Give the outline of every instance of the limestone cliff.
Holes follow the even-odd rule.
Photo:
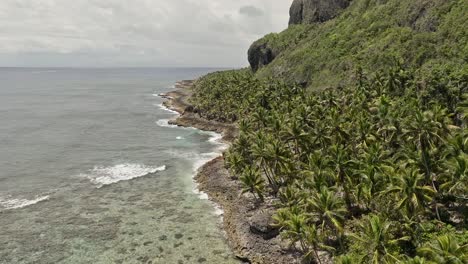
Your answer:
[[[308,24],[327,21],[333,18],[338,15],[341,10],[349,6],[351,0],[294,0],[292,5],[290,9],[290,17],[289,24]]]

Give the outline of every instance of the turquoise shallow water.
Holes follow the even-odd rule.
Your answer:
[[[221,146],[212,140],[214,135],[196,130],[167,126],[167,121],[175,115],[161,107],[162,100],[154,95],[171,90],[175,81],[196,77],[213,69],[0,69],[0,147],[0,263],[237,263],[232,256],[220,226],[221,220],[215,207],[201,195],[196,193],[192,178],[196,168],[205,161],[217,155]]]

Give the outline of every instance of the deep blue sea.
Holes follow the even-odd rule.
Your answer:
[[[193,129],[170,126],[167,121],[176,115],[162,106],[163,99],[156,95],[172,90],[175,81],[195,78],[216,69],[166,69],[158,68],[130,69],[0,68],[0,263],[235,263],[220,226],[221,218],[217,209],[204,195],[197,192],[193,177],[196,169],[208,160],[218,155],[223,146],[215,140],[220,136]]]

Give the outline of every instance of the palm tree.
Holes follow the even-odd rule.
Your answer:
[[[242,119],[238,124],[239,128],[239,131],[242,133],[247,133],[251,131],[252,127],[250,121],[246,119]]]
[[[368,145],[364,142],[362,145],[362,152],[358,158],[358,165],[355,172],[361,180],[358,186],[358,199],[362,196],[366,197],[368,206],[372,202],[373,198],[378,192],[382,191],[388,181],[386,176],[387,172],[390,168],[388,158],[389,154],[379,142]]]
[[[268,137],[269,142],[266,146],[265,153],[267,157],[267,162],[272,173],[272,177],[275,179],[279,179],[279,184],[285,184],[286,180],[281,173],[282,171],[286,171],[288,168],[290,152],[289,151],[280,140],[270,137]],[[277,189],[275,192],[276,193]]]
[[[276,225],[279,226],[282,231],[282,236],[285,238],[290,240],[291,244],[295,246],[296,242],[300,242],[302,248],[304,251],[307,247],[306,243],[304,239],[304,229],[307,223],[307,217],[298,206],[293,206],[279,209],[273,217],[276,222]]]
[[[247,165],[243,157],[237,152],[230,150],[225,154],[225,162],[226,166],[230,169],[230,171],[233,176],[241,173],[245,166]]]
[[[348,173],[350,166],[352,162],[350,160],[347,152],[344,147],[340,145],[335,144],[330,147],[331,152],[331,156],[330,164],[334,167],[335,175],[335,179],[336,183],[340,186],[344,194],[344,198],[348,210],[351,211],[352,209],[351,193],[350,186],[351,180]]]
[[[242,174],[241,178],[240,176],[240,181],[241,181],[243,185],[243,189],[242,193],[251,192],[254,196],[256,195],[260,201],[263,201],[264,181],[259,172],[255,169],[251,167],[247,167]]]
[[[468,155],[464,153],[452,159],[447,162],[447,171],[441,176],[445,179],[445,183],[440,185],[440,189],[445,191],[455,196],[460,199],[467,201],[468,199],[466,190],[468,189]]]
[[[307,201],[307,206],[312,215],[316,216],[321,226],[321,232],[324,233],[325,231],[325,227],[327,226],[333,229],[337,235],[343,232],[343,223],[345,216],[347,212],[344,206],[343,202],[335,193],[330,191],[327,187],[323,186],[319,192],[314,192],[311,197]]]
[[[256,133],[253,139],[255,142],[252,148],[252,154],[256,160],[260,165],[269,183],[270,188],[272,188],[273,192],[276,194],[279,188],[278,183],[270,166],[270,161],[271,159],[270,154],[267,149],[267,143],[270,139],[266,134],[261,131]]]
[[[302,203],[304,198],[304,192],[295,186],[293,185],[289,185],[287,186],[282,188],[279,192],[278,197],[284,207],[285,206],[292,207],[292,206],[297,205]]]
[[[443,132],[446,126],[446,123],[440,121],[438,117],[431,111],[421,112],[419,109],[414,114],[414,120],[408,120],[407,128],[403,131],[407,140],[414,143],[420,151],[422,168],[427,182],[430,182],[433,170],[430,150],[436,146],[439,142],[443,142]]]
[[[333,171],[330,169],[328,156],[322,154],[321,151],[315,151],[309,154],[307,158],[307,162],[302,164],[302,169],[300,173],[303,177],[302,180],[307,186],[308,189],[312,188],[319,193],[323,185],[328,187],[334,185],[333,178]]]
[[[468,154],[468,135],[464,132],[460,132],[462,133],[457,133],[452,136],[448,141],[448,144],[445,156],[449,158],[451,157],[455,157],[460,155],[463,153]]]
[[[303,126],[296,119],[292,119],[286,127],[286,129],[283,133],[283,137],[288,141],[292,141],[293,143],[294,154],[297,155],[300,153],[299,141],[306,137],[307,135],[302,129]]]
[[[409,170],[404,170],[401,175],[396,175],[395,177],[397,181],[396,185],[385,191],[382,193],[385,194],[396,193],[398,197],[396,208],[400,210],[404,209],[405,212],[410,218],[414,216],[419,212],[424,211],[428,202],[432,201],[436,192],[435,192],[433,188],[428,186],[424,185],[424,179],[423,175],[419,174],[417,170],[411,169]]]
[[[268,116],[267,111],[263,108],[258,108],[252,115],[252,119],[255,124],[256,124],[256,128],[258,129],[266,127],[268,122]]]
[[[456,264],[464,264],[468,263],[468,244],[460,246],[457,241],[452,235],[447,234],[437,237],[436,241],[435,241],[417,250],[419,255],[425,256],[429,259],[437,263]]]
[[[362,258],[363,262],[368,263],[379,264],[388,261],[391,263],[398,262],[398,260],[390,250],[392,246],[403,240],[408,240],[408,237],[404,237],[397,239],[392,239],[392,233],[390,229],[391,223],[381,218],[377,215],[370,215],[359,227],[359,233],[350,235],[352,237],[364,254]]]
[[[332,247],[328,246],[324,243],[323,244],[322,238],[317,231],[315,225],[309,225],[304,228],[303,233],[304,231],[304,238],[306,242],[307,248],[308,246],[305,256],[305,258],[307,258],[313,253],[316,261],[320,264],[322,263],[322,262],[318,253],[318,250],[322,249],[323,250],[332,251],[336,250]]]

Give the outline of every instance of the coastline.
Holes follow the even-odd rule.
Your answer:
[[[210,199],[223,210],[223,228],[227,236],[229,244],[235,255],[238,259],[247,263],[300,263],[301,255],[297,252],[289,249],[289,245],[280,238],[278,229],[273,227],[271,217],[274,211],[272,203],[268,201],[261,205],[257,205],[252,197],[241,194],[242,186],[236,178],[231,176],[225,167],[223,157],[219,156],[201,166],[194,178],[198,186],[198,190],[207,194]],[[192,93],[193,80],[184,80],[176,83],[175,90],[164,94],[159,95],[166,100],[162,105],[181,114],[168,123],[184,127],[193,127],[201,130],[214,132],[222,134],[223,143],[228,144],[238,136],[238,130],[235,125],[222,123],[205,119],[190,111],[192,107],[188,101]]]

